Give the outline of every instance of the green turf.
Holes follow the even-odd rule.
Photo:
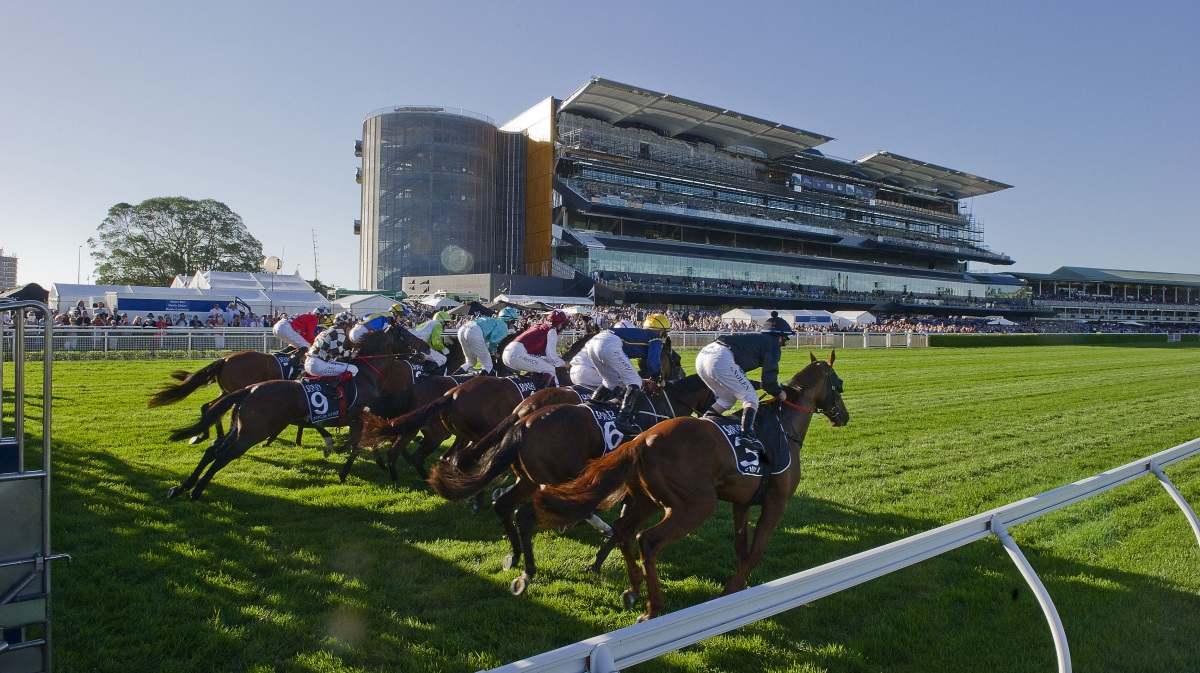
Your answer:
[[[191,422],[210,391],[174,407],[147,411],[144,398],[179,362],[57,363],[55,367],[54,551],[72,553],[75,565],[54,567],[55,664],[58,671],[477,671],[631,624],[636,614],[618,608],[625,572],[615,556],[598,580],[583,572],[598,542],[590,527],[537,537],[540,573],[525,595],[513,598],[506,589],[516,572],[499,569],[506,547],[494,516],[438,499],[407,470],[395,485],[369,461],[360,461],[344,486],[336,481],[337,458],[323,459],[315,435],[300,449],[284,443],[254,449],[220,473],[198,503],[163,496],[193,469],[200,448],[165,441],[168,430]],[[837,364],[853,419],[845,429],[814,422],[802,458],[806,476],[752,581],[760,584],[1039,493],[1200,437],[1200,348],[1164,347],[1085,347],[840,351]],[[1053,642],[1036,601],[997,540],[990,539],[637,667],[641,671],[1053,671]],[[1152,478],[1146,478],[1012,530],[1059,607],[1078,671],[1200,671],[1200,547],[1179,510]],[[666,550],[661,563],[668,612],[698,603],[716,593],[733,568],[730,510],[726,504],[706,525]],[[1200,509],[1200,460],[1167,468],[1186,498]],[[797,370],[808,354],[789,351],[784,370]],[[39,430],[40,401],[32,400],[28,425]],[[30,370],[30,385],[40,390],[40,374]]]

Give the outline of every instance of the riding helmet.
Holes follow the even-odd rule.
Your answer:
[[[643,323],[643,328],[646,329],[660,331],[668,331],[672,328],[669,320],[665,315],[658,313],[648,315]]]
[[[566,313],[560,310],[556,309],[547,313],[546,319],[553,324],[564,324],[570,321]]]
[[[402,303],[396,303],[391,306],[390,311],[394,313],[407,313],[408,309]]]
[[[510,307],[505,307],[499,312],[498,317],[501,321],[507,322],[511,322],[519,320],[519,315],[516,310]]]
[[[312,310],[312,314],[323,317],[330,315],[331,311],[327,306],[318,306]]]
[[[790,336],[795,333],[785,319],[779,317],[777,312],[772,311],[770,317],[766,319],[760,331],[761,333],[772,334],[782,336]]]
[[[335,324],[352,324],[357,322],[357,318],[353,312],[349,311],[342,311],[337,314],[333,320]]]
[[[437,311],[432,317],[432,319],[442,322],[448,322],[453,320],[452,316],[448,313],[444,311]]]

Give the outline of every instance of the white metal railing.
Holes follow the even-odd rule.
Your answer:
[[[214,354],[244,350],[268,351],[282,349],[285,344],[274,336],[269,328],[167,328],[155,329],[135,327],[100,328],[83,327],[79,328],[55,327],[52,332],[52,350],[54,360],[162,359],[189,359],[209,357]],[[27,327],[24,336],[25,351],[32,357],[43,350],[46,341],[41,327]],[[15,333],[10,329],[5,329],[0,336],[5,358],[11,359],[14,348]]]
[[[611,673],[855,586],[993,535],[998,537],[1034,591],[1050,625],[1055,643],[1059,672],[1071,671],[1070,654],[1062,625],[1050,596],[1006,529],[1086,499],[1149,474],[1155,475],[1187,518],[1200,544],[1200,521],[1161,468],[1200,454],[1200,438],[1092,477],[901,540],[727,596],[494,669],[490,673]]]
[[[815,348],[828,349],[887,348],[907,348],[928,347],[929,342],[928,334],[910,332],[898,333],[870,333],[861,331],[849,332],[798,332],[790,340],[789,347],[795,349]],[[732,333],[727,331],[674,331],[670,334],[673,346],[678,349],[691,349],[700,348],[716,339],[719,335]]]

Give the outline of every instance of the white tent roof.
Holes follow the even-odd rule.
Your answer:
[[[515,304],[525,304],[539,302],[551,305],[593,306],[595,302],[587,297],[542,296],[515,294],[501,294],[494,298],[494,301],[504,301]]]
[[[337,308],[333,310],[349,310],[361,316],[370,313],[390,310],[391,306],[397,302],[393,298],[378,294],[357,294],[344,296],[337,299],[333,303]]]
[[[831,322],[831,315],[828,311],[816,310],[794,310],[790,311],[775,311],[779,317],[791,324],[804,323],[826,324]],[[773,311],[764,309],[735,309],[722,314],[722,321],[728,323],[736,321],[741,322],[747,322],[757,325],[762,325],[770,316]]]
[[[836,311],[832,314],[836,317],[848,321],[847,324],[856,325],[867,325],[874,324],[878,321],[873,314],[867,311]]]
[[[78,303],[82,299],[90,309],[91,297],[101,301],[107,292],[130,292],[130,285],[101,285],[53,283],[49,290],[49,304],[52,309],[64,311]]]
[[[420,303],[426,306],[437,308],[455,308],[461,305],[461,303],[447,297],[437,297],[433,295],[420,299]]]
[[[1001,317],[996,318],[987,322],[988,325],[993,325],[1008,326],[1017,325],[1018,323]]]
[[[177,285],[202,289],[210,289],[244,291],[256,290],[298,292],[314,292],[313,287],[298,274],[280,274],[214,271],[201,271],[186,280],[181,276],[177,276],[172,286]]]

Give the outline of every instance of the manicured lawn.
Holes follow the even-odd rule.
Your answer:
[[[314,432],[300,449],[285,442],[253,449],[218,475],[199,502],[165,499],[165,492],[192,471],[201,448],[164,440],[169,430],[192,422],[208,391],[172,408],[146,410],[145,399],[179,362],[57,363],[54,393],[54,551],[73,554],[75,564],[54,566],[55,667],[57,671],[477,671],[631,624],[636,613],[621,611],[618,595],[627,582],[617,554],[597,579],[584,571],[599,541],[588,526],[536,538],[540,574],[523,597],[511,597],[506,586],[517,573],[499,568],[507,548],[494,516],[439,499],[408,470],[395,485],[368,460],[358,462],[346,485],[337,482],[338,457],[323,458]],[[814,422],[802,456],[805,478],[752,581],[757,584],[862,551],[1090,476],[1200,436],[1200,347],[1067,347],[839,351],[836,368],[845,382],[851,424],[839,430]],[[991,539],[640,666],[643,671],[1053,671],[1054,646],[1038,604],[998,542]],[[1178,508],[1150,477],[1011,530],[1058,605],[1078,671],[1200,671],[1200,547]],[[727,504],[704,527],[667,549],[661,563],[668,612],[703,601],[716,593],[733,568],[731,517]],[[1200,460],[1171,466],[1167,471],[1193,507],[1200,508]],[[40,431],[40,401],[33,399],[27,428]],[[808,353],[790,351],[783,369],[798,370]],[[40,391],[40,368],[30,367],[30,385]]]

